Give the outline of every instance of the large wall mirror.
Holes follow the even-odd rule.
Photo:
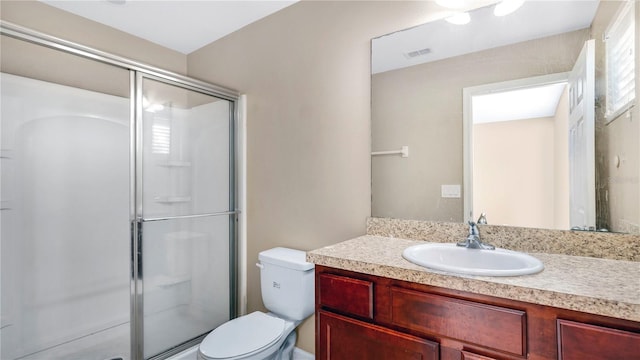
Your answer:
[[[484,212],[489,224],[553,229],[600,230],[640,234],[640,123],[638,74],[640,65],[636,51],[640,36],[640,7],[632,1],[523,1],[507,0],[472,10],[462,15],[435,21],[372,39],[372,216],[422,220],[458,222],[477,219]],[[499,13],[507,3],[519,3],[519,7],[506,15]],[[445,7],[447,0],[439,0]]]

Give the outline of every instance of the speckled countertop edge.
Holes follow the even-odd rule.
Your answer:
[[[500,247],[517,251],[582,256],[619,260],[640,261],[640,234],[629,234],[541,229],[492,225],[479,225],[480,233],[484,242]],[[451,242],[463,239],[467,235],[468,227],[465,223],[441,222],[369,217],[367,221],[367,235],[420,240],[435,242]]]
[[[529,253],[544,262],[545,269],[538,274],[514,277],[486,277],[461,275],[433,270],[412,264],[402,257],[402,251],[412,245],[424,243],[424,241],[367,235],[311,251],[307,253],[307,261],[321,265],[373,275],[479,294],[511,299],[520,301],[636,321],[640,321],[640,262],[594,258],[588,257],[541,253]]]

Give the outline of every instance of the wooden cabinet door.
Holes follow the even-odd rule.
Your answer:
[[[582,360],[586,359],[601,360],[640,360],[640,334],[588,324],[564,320],[558,320],[558,330],[559,360]]]
[[[434,342],[398,332],[361,321],[352,319],[325,311],[319,310],[317,314],[317,322],[319,341],[318,355],[317,359],[328,360],[386,360],[390,359],[399,360],[439,360],[439,345]]]
[[[500,351],[525,358],[527,352],[526,315],[525,311],[490,305],[398,287],[392,287],[390,292],[391,296],[391,324],[436,337],[440,336],[458,340],[490,349]]]
[[[496,360],[495,358],[489,357],[484,356],[469,352],[465,351],[462,351],[462,360]]]
[[[344,314],[351,315],[365,319],[373,319],[374,310],[373,309],[373,282],[369,281],[360,280],[348,277],[324,273],[317,276],[317,284],[316,289],[318,302],[322,307],[331,309]]]

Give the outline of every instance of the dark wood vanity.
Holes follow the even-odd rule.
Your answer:
[[[316,271],[316,358],[338,360],[406,359],[479,360],[551,359],[572,360],[603,359],[620,360],[640,360],[640,323],[638,322],[491,296],[477,294],[317,265]]]

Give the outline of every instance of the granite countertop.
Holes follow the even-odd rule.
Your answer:
[[[307,261],[320,265],[384,277],[468,292],[505,298],[617,318],[640,321],[640,262],[542,253],[528,253],[544,262],[545,269],[537,274],[513,277],[491,277],[463,275],[428,269],[409,262],[402,257],[403,250],[409,246],[424,243],[424,241],[369,235],[365,235],[333,245],[307,252]]]

